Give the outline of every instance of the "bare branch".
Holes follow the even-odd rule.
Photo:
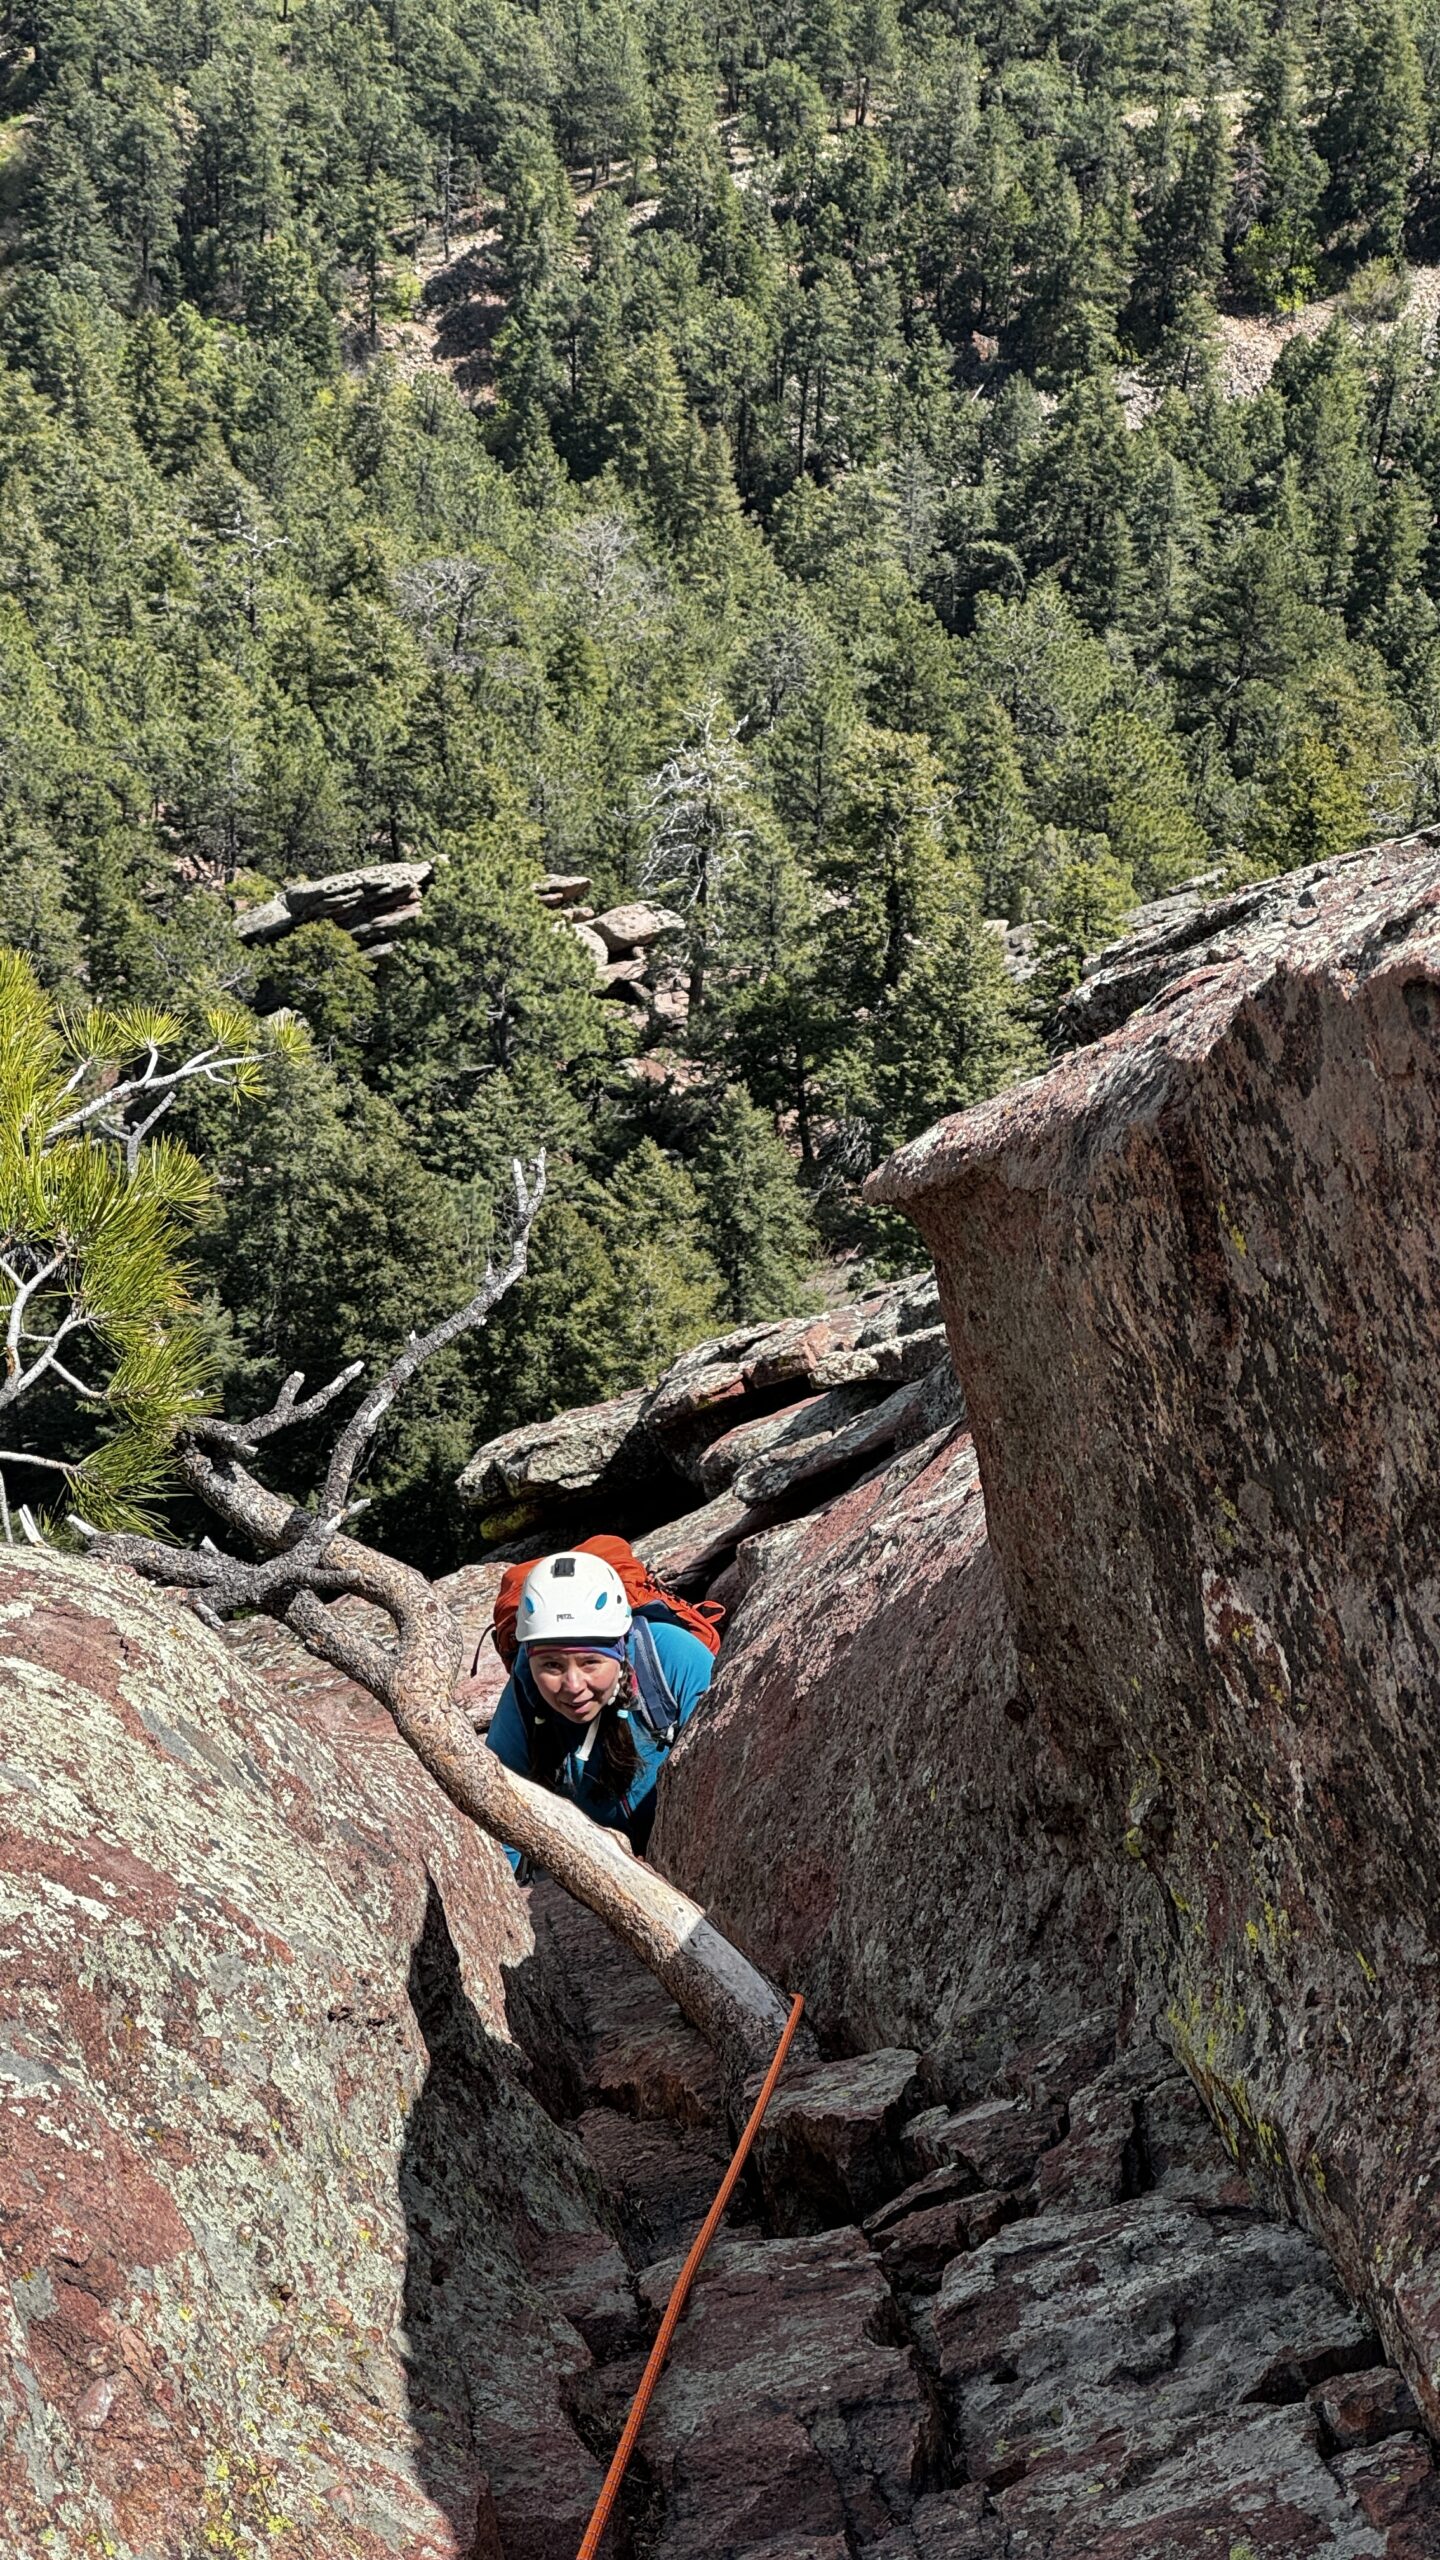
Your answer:
[[[54,1355],[53,1345],[48,1357],[48,1365],[60,1379],[73,1388],[83,1398],[93,1403],[103,1400],[103,1390],[82,1380]],[[32,1373],[32,1379],[38,1373],[38,1369]]]
[[[25,1280],[16,1283],[16,1292],[10,1309],[5,1341],[5,1382],[0,1388],[0,1407],[14,1400],[31,1381],[22,1368],[18,1347],[26,1308],[38,1289],[62,1267],[65,1256],[62,1248]]]
[[[264,1487],[240,1461],[251,1441],[327,1402],[342,1380],[301,1406],[298,1375],[286,1380],[270,1416],[219,1431],[208,1419],[185,1433],[177,1452],[184,1481],[233,1532],[263,1552],[249,1563],[212,1546],[183,1551],[140,1535],[100,1535],[77,1517],[72,1524],[99,1552],[186,1596],[208,1624],[244,1608],[262,1608],[379,1700],[424,1767],[459,1808],[492,1836],[527,1853],[590,1908],[644,1961],[739,2076],[775,2043],[787,2010],[772,1985],[712,1928],[701,1911],[569,1802],[510,1772],[482,1743],[452,1696],[462,1663],[461,1632],[447,1605],[419,1573],[343,1534],[353,1473],[394,1399],[427,1359],[483,1321],[525,1267],[529,1237],[544,1191],[543,1158],[528,1175],[516,1164],[517,1225],[504,1267],[490,1270],[468,1304],[408,1346],[339,1435],[317,1516]],[[387,1646],[327,1603],[341,1597],[368,1601],[390,1618],[395,1640]]]
[[[459,1627],[441,1596],[413,1569],[337,1535],[325,1566],[310,1565],[307,1587],[286,1598],[272,1589],[268,1607],[313,1650],[375,1696],[389,1711],[400,1734],[451,1800],[491,1836],[522,1850],[588,1907],[647,1964],[739,2076],[773,2046],[786,2010],[774,1987],[710,1925],[702,1911],[568,1801],[510,1772],[476,1735],[451,1695],[463,1661]],[[257,1543],[272,1544],[289,1534],[295,1509],[229,1458],[218,1469],[198,1450],[184,1462],[191,1485]],[[228,1561],[129,1537],[101,1537],[97,1549],[171,1588],[198,1588],[213,1609],[219,1599],[220,1568]],[[326,1604],[326,1594],[369,1600],[391,1618],[397,1637],[388,1649]]]
[[[139,1094],[165,1092],[197,1077],[213,1083],[230,1069],[256,1064],[260,1052],[252,1050],[226,1055],[220,1053],[224,1044],[217,1043],[164,1073],[155,1072],[159,1057],[153,1049],[147,1066],[138,1075],[109,1088],[52,1125],[46,1133],[46,1144],[89,1124],[103,1113],[113,1113]]]
[[[127,1175],[133,1181],[138,1174],[141,1149],[145,1140],[163,1117],[172,1107],[177,1097],[173,1090],[164,1094],[149,1115],[128,1130],[122,1124],[118,1133],[124,1148]]]
[[[77,1329],[88,1329],[93,1321],[90,1312],[82,1306],[71,1310],[50,1335],[20,1333],[20,1341],[42,1342],[46,1347],[27,1369],[18,1365],[0,1388],[0,1409],[29,1391],[47,1370],[54,1369],[71,1384],[79,1386],[56,1357],[59,1344]],[[94,1390],[82,1387],[80,1391],[88,1397],[94,1395]]]
[[[244,1455],[252,1454],[258,1443],[293,1424],[302,1424],[320,1413],[363,1372],[364,1363],[356,1360],[303,1402],[296,1401],[305,1373],[293,1372],[284,1382],[273,1405],[265,1414],[243,1422],[231,1422],[216,1416],[197,1417],[187,1428],[187,1437],[192,1443]]]
[[[422,1336],[415,1337],[361,1403],[336,1442],[317,1509],[316,1544],[344,1517],[356,1468],[397,1395],[427,1361],[467,1332],[484,1324],[497,1302],[525,1272],[531,1232],[545,1193],[546,1171],[543,1150],[527,1173],[517,1158],[512,1165],[518,1215],[506,1264],[498,1271],[488,1265],[482,1284],[469,1301]]]

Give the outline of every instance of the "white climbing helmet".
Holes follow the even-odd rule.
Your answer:
[[[587,1637],[606,1644],[626,1636],[632,1624],[631,1606],[619,1573],[601,1558],[582,1552],[566,1552],[543,1558],[531,1570],[522,1589],[516,1632],[520,1644],[555,1642],[582,1643]]]

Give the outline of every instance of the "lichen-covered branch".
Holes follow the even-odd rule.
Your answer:
[[[209,1545],[182,1551],[163,1541],[125,1534],[96,1538],[101,1551],[154,1581],[193,1593],[207,1618],[256,1607],[282,1620],[311,1648],[372,1693],[389,1710],[398,1731],[453,1803],[493,1837],[520,1849],[586,1905],[647,1964],[738,2076],[774,2047],[787,2007],[768,1980],[714,1929],[698,1907],[567,1801],[512,1773],[485,1747],[452,1697],[462,1662],[461,1637],[448,1606],[418,1571],[356,1541],[342,1530],[356,1467],[397,1394],[433,1353],[481,1323],[522,1273],[543,1186],[543,1160],[527,1176],[516,1166],[517,1223],[509,1254],[461,1309],[408,1346],[340,1433],[317,1511],[308,1511],[262,1485],[243,1462],[254,1442],[331,1401],[343,1378],[300,1405],[298,1376],[287,1379],[270,1413],[249,1424],[196,1423],[177,1452],[184,1481],[235,1537],[261,1552],[254,1562]],[[367,1601],[390,1618],[394,1640],[381,1642],[333,1603],[345,1598]]]

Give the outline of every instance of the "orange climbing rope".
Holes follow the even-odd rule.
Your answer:
[[[593,2560],[598,2553],[645,2416],[693,2282],[734,2191],[777,2084],[804,2007],[804,1996],[797,1995],[755,2104],[715,2198],[680,2270],[623,2430],[576,2559]]]

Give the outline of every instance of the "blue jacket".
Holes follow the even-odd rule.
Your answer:
[[[639,1848],[643,1846],[654,1818],[656,1785],[669,1748],[650,1732],[639,1717],[633,1717],[630,1727],[639,1762],[634,1780],[622,1797],[594,1758],[582,1765],[573,1748],[561,1765],[557,1789],[604,1827],[623,1828]],[[650,1621],[648,1630],[678,1709],[682,1729],[711,1682],[716,1660],[706,1645],[688,1630],[662,1621]],[[509,1769],[522,1776],[531,1775],[530,1734],[513,1675],[503,1692],[488,1731],[488,1745]],[[580,1743],[585,1732],[542,1707],[540,1712]],[[519,1869],[519,1852],[507,1850],[512,1867]]]

